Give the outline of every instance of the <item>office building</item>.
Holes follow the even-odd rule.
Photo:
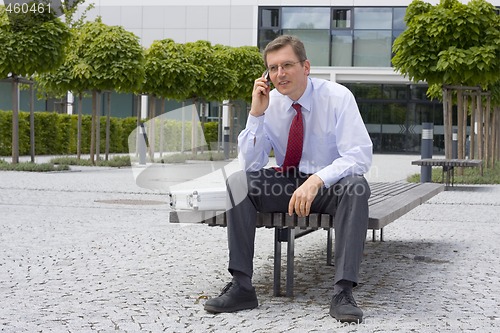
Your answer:
[[[154,40],[170,38],[179,43],[207,40],[214,44],[222,44],[231,46],[254,45],[262,49],[268,41],[281,34],[295,34],[304,41],[312,66],[311,75],[335,81],[345,85],[352,91],[357,99],[362,115],[374,143],[374,151],[384,153],[418,153],[420,149],[421,122],[431,122],[435,124],[435,152],[443,148],[443,119],[441,102],[429,100],[426,96],[427,85],[423,83],[412,83],[391,68],[392,42],[405,29],[404,14],[411,1],[397,0],[376,1],[368,0],[318,0],[308,1],[286,0],[185,0],[181,1],[145,0],[94,0],[95,8],[88,12],[87,18],[92,19],[100,15],[107,25],[121,25],[138,36],[143,46],[148,47]],[[132,95],[118,95],[114,97],[114,106],[120,116],[134,115],[135,110]],[[217,115],[218,103],[211,103],[209,116]],[[237,114],[239,127],[245,122],[246,112]],[[493,6],[500,7],[500,0],[491,0]],[[440,1],[426,1],[436,5]]]

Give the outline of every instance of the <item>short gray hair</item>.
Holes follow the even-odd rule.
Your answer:
[[[276,51],[288,45],[292,46],[293,51],[301,62],[307,60],[307,57],[304,45],[298,37],[290,35],[281,35],[276,38],[272,41],[268,43],[264,50],[263,54],[263,58],[265,66],[267,67],[267,54],[270,52]]]

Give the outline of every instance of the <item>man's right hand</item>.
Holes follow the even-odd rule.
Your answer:
[[[267,80],[263,76],[255,80],[252,95],[252,100],[250,114],[256,117],[262,116],[267,108],[269,104],[269,97],[270,87],[267,83]]]

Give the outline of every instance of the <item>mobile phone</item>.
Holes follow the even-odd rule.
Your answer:
[[[267,82],[266,83],[269,87],[271,83],[269,70],[266,70],[263,74],[263,75]]]

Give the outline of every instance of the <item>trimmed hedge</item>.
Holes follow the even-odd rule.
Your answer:
[[[35,151],[37,155],[59,155],[76,154],[77,148],[77,115],[58,114],[51,112],[35,112]],[[110,122],[110,153],[127,153],[129,149],[128,144],[129,135],[136,129],[136,117],[119,118],[111,117]],[[9,156],[12,152],[12,111],[0,111],[0,156]],[[181,135],[182,125],[180,121],[168,120],[163,124],[165,145],[162,151],[179,151],[181,147]],[[19,155],[30,155],[30,125],[28,112],[19,112]],[[81,152],[87,155],[90,151],[91,115],[82,115],[82,123]],[[214,122],[204,124],[205,139],[209,143],[216,142],[218,137],[218,123]],[[100,117],[100,152],[105,153],[106,125],[106,117]],[[189,150],[191,143],[191,125],[188,121],[184,124],[185,134],[185,148]],[[160,125],[157,121],[155,134],[157,151],[159,151]]]
[[[168,152],[174,152],[181,151],[182,147],[182,122],[177,120],[163,120],[163,124],[161,124],[161,116],[155,119],[154,129],[155,135],[155,151],[159,151],[162,150]],[[204,150],[208,150],[212,143],[216,143],[218,140],[218,122],[208,122],[203,124],[203,129],[202,131],[200,126],[196,126],[198,130],[198,138],[201,137],[203,131],[207,145]],[[192,132],[192,124],[189,120],[184,123],[184,150],[191,150]],[[163,149],[161,149],[161,133],[160,129],[163,129]],[[146,130],[151,131],[148,127]],[[150,143],[151,145],[151,139],[149,139]]]

